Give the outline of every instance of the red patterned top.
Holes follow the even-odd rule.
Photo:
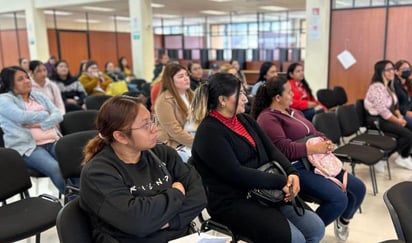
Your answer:
[[[237,116],[230,118],[225,117],[218,112],[216,111],[212,111],[208,114],[212,117],[216,118],[228,128],[241,136],[245,137],[254,147],[256,147],[256,143],[250,134],[243,125],[237,118]]]

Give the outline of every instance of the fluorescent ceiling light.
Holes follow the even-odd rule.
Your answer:
[[[81,23],[87,23],[85,22],[92,23],[100,23],[100,21],[91,19],[88,20],[84,19],[76,19],[73,21]]]
[[[336,1],[336,4],[343,5],[352,5],[352,3],[343,1],[338,1],[340,0]]]
[[[72,13],[70,12],[60,11],[46,10],[45,9],[44,14],[48,15],[52,15],[56,14],[54,15],[67,16],[72,15]]]
[[[155,14],[152,16],[160,18],[179,18],[179,16],[177,15],[163,14]]]
[[[210,0],[208,1],[219,2],[229,2],[234,0]]]
[[[163,4],[155,3],[151,3],[151,7],[154,8],[162,8],[166,6]]]
[[[224,15],[228,14],[228,12],[213,10],[203,10],[199,12],[210,15]]]
[[[4,17],[13,18],[15,17],[15,15],[11,13],[9,14],[1,14],[0,17]],[[20,14],[16,14],[16,18],[25,18],[25,15]]]
[[[84,6],[81,8],[88,10],[96,11],[105,12],[111,12],[115,10],[111,8],[98,7],[92,6],[91,6]]]
[[[116,17],[112,16],[111,15],[111,19],[115,19],[119,21],[130,21],[130,18],[129,17],[121,16],[114,16]]]
[[[263,10],[274,11],[282,11],[287,10],[287,8],[278,6],[260,6],[259,8]]]

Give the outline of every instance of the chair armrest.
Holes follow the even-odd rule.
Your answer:
[[[42,194],[38,196],[40,198],[51,201],[52,202],[59,203],[60,205],[60,203],[59,199],[51,195],[47,194]]]

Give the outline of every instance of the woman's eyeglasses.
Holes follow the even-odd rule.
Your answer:
[[[145,129],[147,131],[152,131],[154,127],[158,125],[158,123],[156,117],[157,116],[151,116],[151,118],[146,120],[145,124],[140,127],[134,128],[130,128],[127,130],[132,130]]]

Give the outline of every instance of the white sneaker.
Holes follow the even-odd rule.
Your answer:
[[[347,223],[346,225],[341,223],[340,220],[340,218],[337,218],[334,222],[334,232],[336,237],[339,241],[340,242],[346,242],[347,239],[349,234],[349,229]]]
[[[412,162],[410,158],[411,157],[402,158],[404,157],[400,156],[399,157],[395,159],[395,163],[399,166],[407,169],[412,170]]]
[[[380,161],[374,165],[375,171],[378,173],[384,173],[385,171],[385,169],[386,161]]]

